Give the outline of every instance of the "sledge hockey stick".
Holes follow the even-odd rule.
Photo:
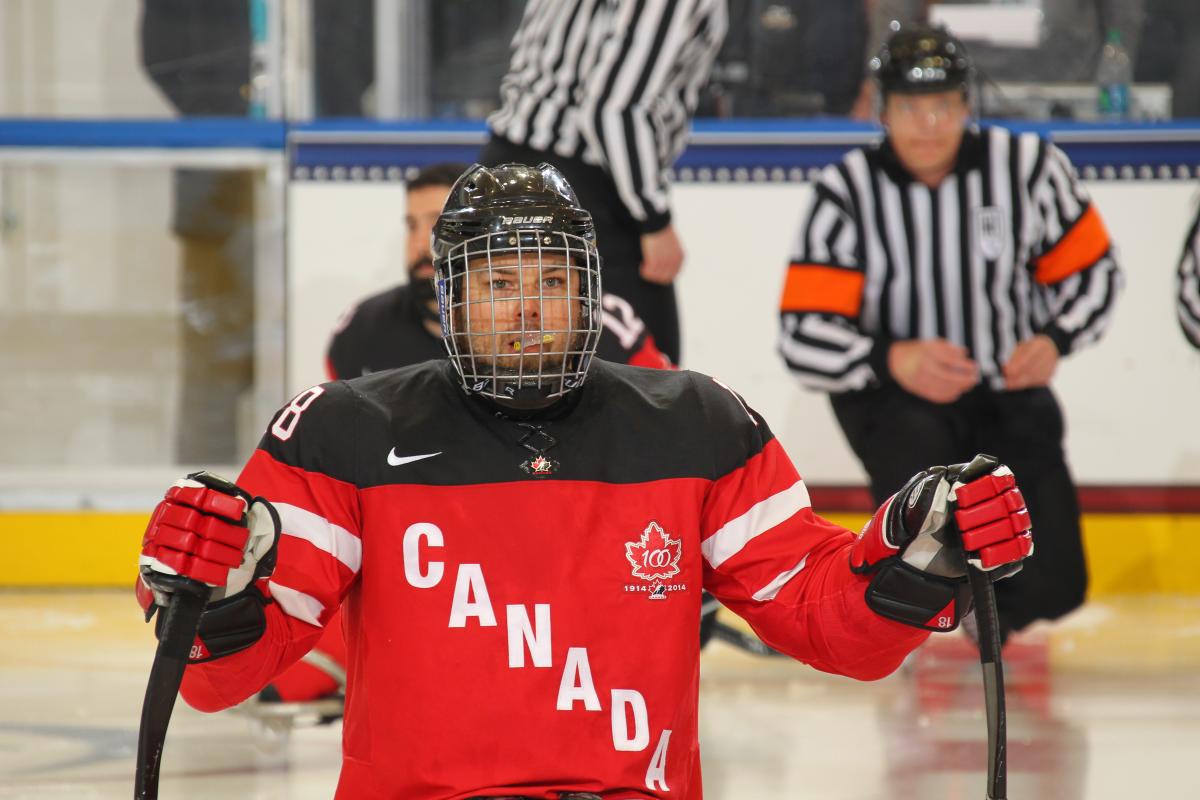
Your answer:
[[[1007,761],[1005,696],[999,622],[995,594],[990,573],[968,564],[968,572],[974,603],[978,629],[980,658],[982,668],[988,737],[988,753],[989,759],[987,793],[988,800],[1006,800]]]
[[[201,615],[212,591],[205,583],[181,578],[163,613],[160,635],[143,703],[138,742],[134,800],[157,800],[160,765],[168,726]]]

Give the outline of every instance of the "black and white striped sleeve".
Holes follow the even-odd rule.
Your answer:
[[[813,201],[798,231],[781,299],[779,353],[801,384],[816,391],[838,392],[864,388],[885,373],[886,342],[863,332],[859,324],[865,282],[860,227],[842,166],[828,167],[815,187]]]
[[[1200,350],[1200,214],[1198,214],[1187,235],[1177,275],[1177,296],[1176,303],[1179,322],[1185,336],[1194,347]]]
[[[667,174],[675,155],[675,143],[690,125],[685,99],[693,106],[724,32],[724,19],[696,13],[705,0],[617,0],[608,19],[609,31],[583,85],[579,106],[579,132],[598,155],[613,180],[621,201],[645,233],[660,230],[670,223]]]
[[[1116,298],[1123,286],[1123,276],[1105,225],[1084,187],[1080,184],[1066,155],[1053,144],[1043,143],[1040,155],[1041,169],[1034,175],[1031,195],[1033,210],[1040,228],[1039,244],[1032,256],[1035,282],[1049,315],[1040,330],[1053,339],[1061,354],[1073,352],[1100,339],[1110,322]]]

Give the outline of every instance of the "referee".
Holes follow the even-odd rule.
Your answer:
[[[1003,637],[1040,618],[1055,619],[1083,603],[1087,581],[1076,492],[1065,460],[1063,415],[1049,384],[1059,359],[1096,341],[1106,329],[1123,280],[1102,221],[1061,150],[1034,135],[971,127],[968,97],[971,63],[961,43],[940,27],[897,27],[871,66],[880,89],[885,137],[880,145],[854,150],[823,172],[796,242],[781,302],[780,353],[803,386],[829,393],[837,420],[868,475],[876,502],[924,464],[962,462],[978,451],[993,454],[1019,474],[1037,535],[1037,549],[1020,574],[996,585]]]
[[[1179,323],[1186,338],[1195,348],[1200,349],[1200,211],[1187,235],[1177,275],[1177,312]]]
[[[513,40],[510,67],[500,86],[501,106],[488,120],[492,136],[480,159],[485,164],[550,162],[561,170],[576,192],[581,205],[592,213],[603,263],[604,288],[628,300],[650,330],[659,349],[675,363],[680,363],[680,330],[673,282],[685,257],[671,220],[666,173],[686,146],[690,121],[727,27],[726,0],[530,0]]]

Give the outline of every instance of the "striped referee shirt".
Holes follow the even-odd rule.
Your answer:
[[[501,107],[489,117],[490,129],[512,143],[601,166],[612,178],[621,201],[645,232],[661,229],[670,221],[666,173],[686,146],[689,123],[727,28],[726,0],[529,0],[521,25],[514,36],[509,70],[501,84]]]
[[[1194,347],[1200,349],[1200,215],[1198,215],[1187,235],[1177,277],[1177,309],[1179,321],[1185,335]]]
[[[934,189],[914,180],[900,165],[888,142],[854,150],[823,172],[795,244],[782,298],[780,351],[790,369],[808,388],[832,392],[862,389],[888,380],[887,351],[894,340],[942,338],[965,347],[980,367],[983,382],[997,390],[1004,389],[1002,367],[1018,343],[1042,332],[1050,337],[1063,355],[1097,340],[1107,326],[1123,280],[1103,222],[1062,151],[1034,134],[1014,134],[1001,128],[967,131],[955,170]]]

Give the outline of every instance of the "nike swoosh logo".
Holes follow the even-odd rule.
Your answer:
[[[436,456],[441,454],[441,451],[434,453],[425,454],[410,456],[398,456],[393,447],[387,456],[387,463],[391,466],[398,466]]]

